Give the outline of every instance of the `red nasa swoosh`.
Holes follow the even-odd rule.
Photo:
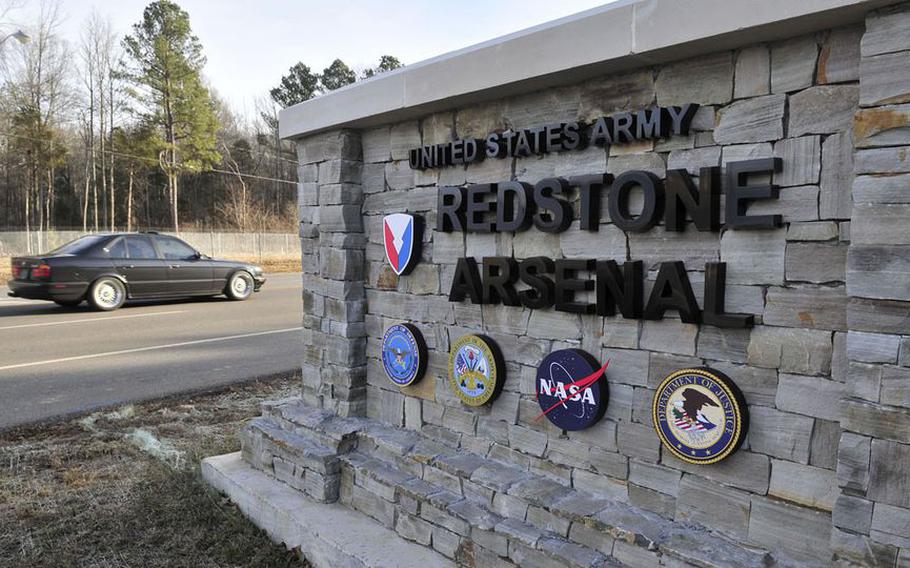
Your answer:
[[[603,376],[610,363],[611,359],[608,359],[604,366],[590,375],[566,386],[566,391],[573,386],[577,386],[579,390],[583,390],[593,384]],[[564,403],[564,401],[560,401],[538,415],[533,421],[536,421],[543,417],[551,411]]]

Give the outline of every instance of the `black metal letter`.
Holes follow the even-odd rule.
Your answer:
[[[571,223],[573,214],[570,204],[565,200],[553,197],[554,193],[566,193],[569,187],[568,182],[562,178],[545,178],[537,183],[534,187],[534,200],[538,209],[533,216],[534,225],[543,232],[554,233],[565,231]]]
[[[551,259],[544,257],[531,257],[519,263],[520,280],[531,288],[519,292],[519,297],[522,305],[530,309],[542,309],[551,307],[554,302],[554,283],[552,279],[542,274],[552,274],[554,270],[554,263]]]
[[[529,203],[532,198],[533,187],[526,182],[508,181],[497,183],[497,219],[495,227],[495,231],[523,231],[528,229],[532,222]]]
[[[449,301],[454,302],[462,302],[468,295],[471,299],[471,302],[475,304],[481,304],[483,299],[482,294],[480,276],[475,258],[470,257],[464,257],[457,260],[455,272],[450,290]]]
[[[555,261],[555,310],[573,313],[586,314],[592,313],[595,308],[594,304],[575,302],[575,293],[594,290],[594,282],[589,279],[580,279],[576,277],[578,271],[593,271],[595,267],[595,261],[590,259],[561,259]]]
[[[625,231],[643,232],[652,228],[656,225],[662,212],[664,195],[663,184],[657,176],[649,172],[635,170],[621,173],[614,181],[611,187],[609,196],[608,207],[610,218],[617,227]],[[629,192],[637,186],[643,190],[644,204],[640,215],[634,218],[629,214],[628,205]]]
[[[688,135],[691,122],[699,107],[699,104],[689,103],[680,107],[672,106],[666,108],[672,122],[672,133],[675,135]]]
[[[493,223],[493,219],[489,212],[496,209],[496,204],[492,202],[484,200],[484,196],[488,195],[496,192],[496,184],[475,184],[467,187],[466,192],[466,227],[468,232],[475,232],[488,233],[494,230]]]
[[[613,178],[608,174],[592,174],[573,177],[569,179],[570,186],[579,187],[580,199],[580,227],[582,230],[599,231],[601,196],[604,186],[610,184]]]
[[[641,317],[643,300],[643,265],[642,261],[625,262],[621,274],[618,265],[614,260],[596,262],[596,314],[603,316],[615,316],[617,305],[624,319],[636,319]]]
[[[719,207],[720,167],[701,167],[699,178],[699,187],[697,192],[687,171],[682,169],[668,170],[665,188],[666,193],[664,218],[667,231],[684,231],[686,212],[690,215],[699,231],[719,231]]]
[[[749,186],[748,181],[749,174],[768,173],[776,173],[781,171],[783,161],[779,158],[766,158],[726,163],[727,177],[725,219],[725,226],[735,229],[749,228],[758,229],[769,229],[780,227],[782,223],[782,215],[758,215],[752,216],[746,215],[748,201],[759,199],[777,199],[779,195],[779,190],[775,184]]]
[[[703,319],[704,323],[724,328],[751,328],[754,323],[754,316],[750,314],[730,314],[724,313],[725,305],[725,275],[726,263],[706,263],[705,268],[704,308]]]
[[[679,261],[661,263],[656,280],[644,311],[643,318],[650,320],[660,320],[667,309],[677,309],[681,320],[687,323],[698,323],[701,318],[701,313],[697,305],[683,262]]]
[[[484,304],[494,304],[501,303],[508,306],[516,306],[520,305],[514,285],[518,278],[517,262],[511,257],[485,257],[483,261],[482,284],[482,300]]]
[[[437,230],[444,232],[460,231],[464,231],[464,220],[462,207],[465,199],[465,189],[451,186],[444,186],[439,188],[438,193],[437,218]]]

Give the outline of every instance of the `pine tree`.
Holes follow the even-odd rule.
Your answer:
[[[310,68],[301,62],[299,62],[289,69],[289,73],[281,78],[280,84],[269,92],[271,99],[281,107],[285,108],[313,98],[319,91],[319,75],[312,73]]]
[[[201,72],[205,62],[200,41],[192,33],[188,14],[176,4],[168,0],[159,0],[146,7],[141,21],[133,26],[133,35],[124,38],[123,45],[128,60],[124,76],[138,86],[129,93],[139,105],[138,113],[145,123],[154,125],[159,131],[159,136],[155,143],[158,147],[159,164],[167,177],[172,225],[175,232],[179,231],[178,192],[178,180],[181,173],[204,171],[220,160],[216,139],[218,123],[214,102],[208,90],[202,83]]]
[[[362,74],[363,79],[372,77],[375,75],[396,69],[402,67],[403,65],[395,56],[388,55],[381,56],[379,64],[375,67],[364,70]]]
[[[341,59],[335,59],[330,66],[324,69],[320,78],[320,82],[324,91],[331,91],[352,83],[356,82],[356,75]]]

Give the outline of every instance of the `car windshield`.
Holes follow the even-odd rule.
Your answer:
[[[107,236],[93,235],[84,236],[63,245],[47,253],[47,255],[80,254],[85,252],[108,238]]]

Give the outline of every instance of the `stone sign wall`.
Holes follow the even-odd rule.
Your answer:
[[[665,520],[705,527],[736,542],[754,544],[796,561],[826,563],[831,556],[865,564],[910,562],[910,192],[910,136],[910,12],[905,6],[870,14],[862,24],[623,73],[361,131],[336,130],[299,140],[301,237],[304,265],[303,402],[343,417],[365,417],[483,458],[467,471],[422,463],[408,472],[482,506],[484,512],[617,558],[647,563],[657,553],[592,533],[590,527],[550,508],[548,498],[569,487],[644,511],[657,530]],[[785,224],[780,229],[668,232],[660,225],[645,233],[625,233],[610,222],[605,204],[598,232],[579,230],[578,219],[563,233],[445,233],[434,230],[438,186],[643,170],[664,178],[668,169],[685,169],[695,177],[701,167],[766,156],[782,158],[783,169],[772,180],[781,188],[779,199],[752,204],[748,214],[781,214]],[[683,260],[701,306],[705,262],[726,262],[726,310],[755,315],[752,329],[725,329],[667,319],[643,321],[447,300],[457,259],[490,256],[643,260],[651,283],[660,261]],[[589,119],[617,112],[692,102],[701,104],[687,136],[419,171],[408,167],[411,148],[547,123]],[[742,449],[723,462],[704,466],[687,464],[664,452],[651,421],[651,401],[659,381],[676,369],[707,365],[724,372],[743,390],[752,424]],[[409,508],[395,491],[384,501],[372,480],[340,475],[341,500],[395,528],[401,534],[462,562],[468,541],[475,556],[519,563],[540,552],[541,545],[485,527],[483,517],[462,526],[428,504]],[[609,400],[605,418],[589,429],[567,433],[537,418],[535,370],[547,353],[564,348],[583,348],[608,366]],[[503,392],[491,405],[467,408],[447,385],[449,348],[462,335],[484,333],[501,346],[506,368]],[[423,380],[404,389],[391,384],[382,369],[380,349],[384,329],[401,321],[416,324],[428,343],[429,367]],[[384,258],[382,216],[405,212],[423,215],[426,225],[420,262],[410,274],[397,277]],[[537,480],[537,497],[517,498],[507,483],[499,491],[471,476],[489,463],[505,464]]]

